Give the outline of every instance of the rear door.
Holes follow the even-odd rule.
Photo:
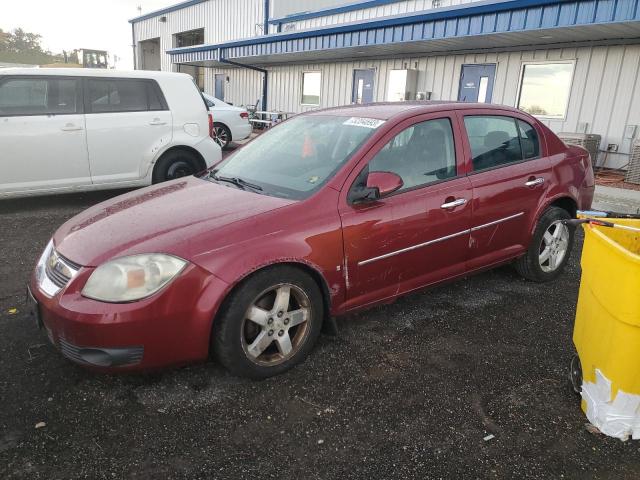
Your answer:
[[[149,165],[157,152],[172,140],[172,116],[158,84],[152,80],[138,79],[89,77],[85,81],[85,96],[87,139],[92,178],[94,183],[113,183],[136,180],[145,177]]]
[[[516,118],[506,115],[497,115],[494,109],[461,116],[466,133],[469,178],[473,189],[473,217],[471,230],[469,270],[482,267],[516,256],[527,248],[538,207],[546,196],[551,175],[551,164],[545,153],[545,147],[540,140],[543,135],[525,118]]]
[[[223,101],[225,100],[225,92],[226,74],[215,74],[215,80],[214,97],[219,99]]]
[[[400,124],[386,135],[353,173],[347,184],[351,190],[365,181],[369,171],[388,171],[398,174],[403,180],[404,186],[391,196],[364,203],[350,203],[347,198],[341,201],[340,213],[343,229],[347,291],[347,308],[352,305],[361,305],[377,301],[464,273],[468,252],[472,192],[470,182],[459,165],[463,158],[462,144],[457,140],[460,136],[459,127],[454,116],[440,114],[421,115]]]
[[[85,124],[82,101],[81,80],[73,77],[49,76],[0,76],[0,157],[2,161],[2,173],[0,177],[0,191],[5,192],[52,190],[58,188],[91,185],[87,152]]]

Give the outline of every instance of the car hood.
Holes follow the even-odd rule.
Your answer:
[[[233,235],[225,235],[225,227],[291,204],[291,200],[281,199],[221,185],[195,177],[186,177],[128,193],[91,207],[63,224],[54,235],[54,244],[59,253],[70,260],[84,266],[97,266],[109,259],[122,256],[143,253],[168,253],[189,260],[200,253],[203,243],[209,248],[234,241]],[[203,236],[208,236],[205,242],[197,240]]]

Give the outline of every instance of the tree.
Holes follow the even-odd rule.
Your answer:
[[[49,51],[45,51],[42,47],[41,42],[41,36],[38,34],[27,32],[20,28],[16,28],[11,32],[5,32],[0,29],[0,61],[13,63],[36,64],[46,64],[60,62],[64,61],[62,56],[53,54]]]

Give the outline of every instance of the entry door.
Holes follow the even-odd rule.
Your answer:
[[[479,64],[477,65],[463,65],[461,75],[458,100],[466,102],[491,103],[493,87],[495,78],[496,64]]]
[[[72,77],[8,76],[0,82],[0,158],[4,160],[0,181],[0,191],[26,191],[85,185],[91,184],[87,151],[85,123],[82,103],[81,80]]]
[[[464,157],[457,123],[450,117],[424,115],[401,123],[387,134],[367,156],[346,182],[347,190],[357,189],[372,171],[386,171],[398,174],[403,180],[403,187],[395,193],[383,199],[352,204],[346,199],[340,202],[339,212],[342,220],[347,292],[347,307],[375,302],[464,273],[468,256],[471,215],[472,188],[468,177],[455,173]]]
[[[373,102],[373,94],[375,73],[375,69],[356,69],[354,72],[352,98],[352,103],[360,104]]]
[[[220,100],[225,101],[225,88],[226,74],[215,74],[215,91],[214,96]]]

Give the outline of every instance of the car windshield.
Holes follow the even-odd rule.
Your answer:
[[[220,163],[206,178],[218,181],[233,183],[239,188],[244,188],[265,194],[284,198],[301,199],[306,198],[319,189],[385,121],[367,118],[321,115],[295,117],[280,125],[267,131]]]

